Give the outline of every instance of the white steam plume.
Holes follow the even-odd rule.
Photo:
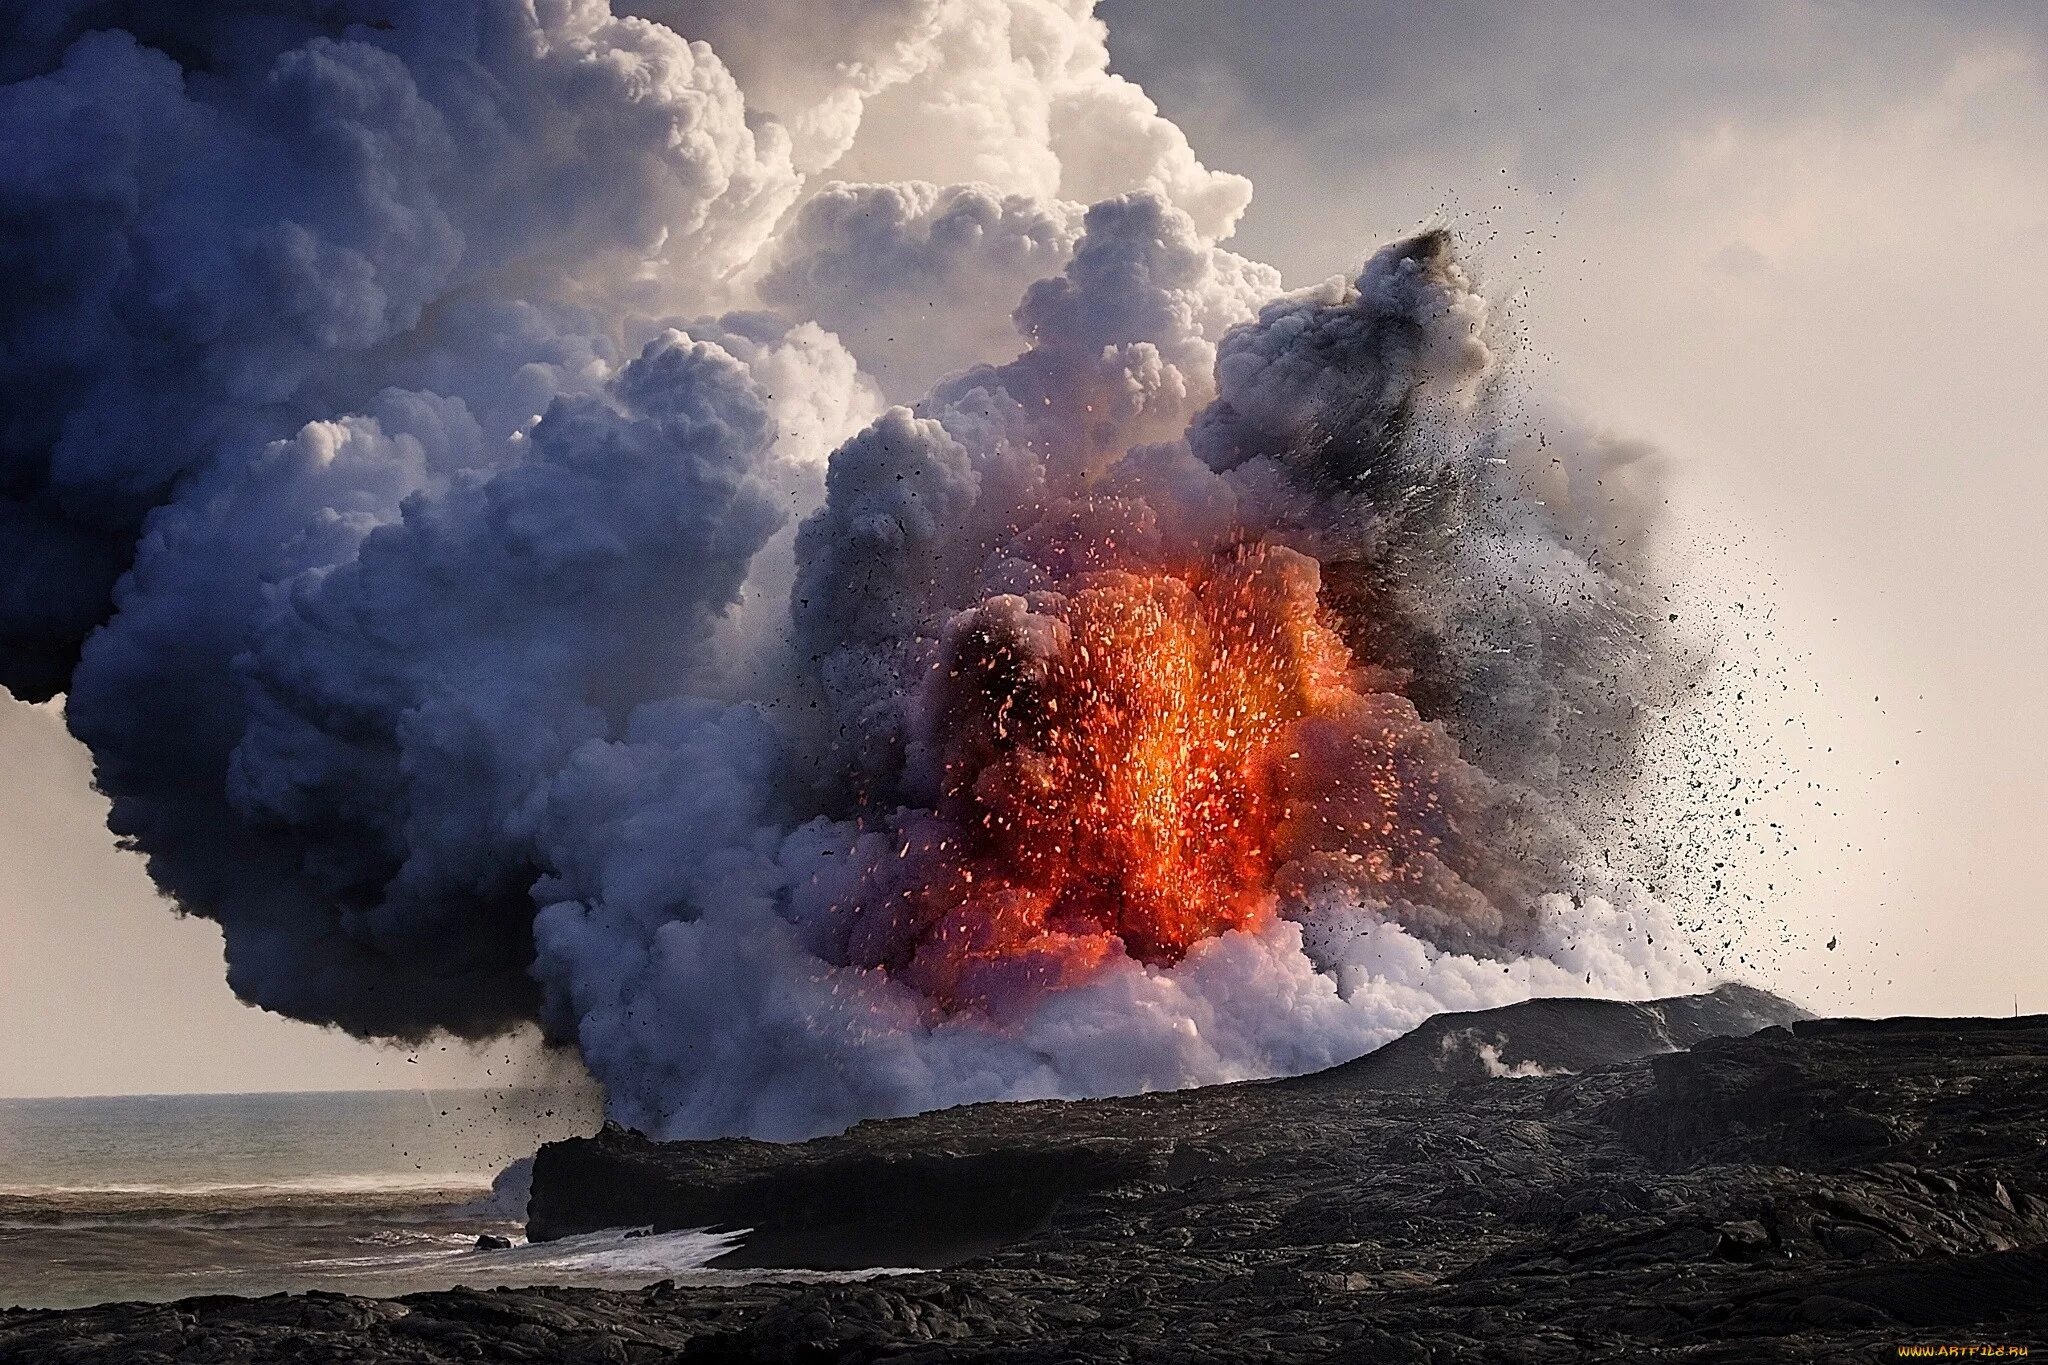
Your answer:
[[[1109,72],[1105,33],[1085,0],[873,0],[844,6],[605,0],[255,0],[206,6],[56,5],[5,19],[0,176],[0,584],[0,683],[25,699],[63,693],[122,835],[181,909],[222,923],[233,989],[258,1005],[370,1036],[485,1035],[530,1019],[580,1050],[618,1117],[663,1134],[802,1136],[875,1115],[981,1098],[1095,1094],[1300,1071],[1358,1055],[1433,1013],[1558,992],[1662,993],[1702,981],[1670,915],[1598,856],[1589,807],[1623,791],[1671,651],[1639,581],[1652,497],[1609,496],[1652,464],[1631,446],[1525,420],[1483,295],[1441,232],[1386,247],[1355,278],[1284,293],[1277,272],[1223,248],[1251,186],[1205,166],[1139,89]],[[1050,709],[1094,618],[1130,607],[1243,624],[1311,697],[1259,771],[1280,809],[1252,899],[1190,942],[1041,903],[976,826],[1060,739]]]

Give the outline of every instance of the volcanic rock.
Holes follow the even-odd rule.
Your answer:
[[[1630,1024],[1624,1058],[1581,1049],[1581,1022],[1620,1016],[1579,1002],[1434,1020],[1388,1063],[1342,1067],[1315,1078],[1093,1102],[987,1105],[859,1126],[841,1138],[783,1147],[749,1142],[655,1144],[618,1130],[545,1150],[536,1166],[533,1236],[560,1234],[599,1220],[752,1227],[734,1263],[920,1260],[943,1268],[837,1283],[432,1293],[387,1302],[320,1294],[0,1314],[0,1362],[531,1360],[562,1361],[1783,1361],[1892,1359],[1903,1344],[2048,1345],[2048,1019],[1777,1022],[1748,1037],[1703,1037],[1677,1052],[1694,1020],[1784,1007],[1724,994],[1718,1002],[1664,1002]],[[1475,1028],[1492,1057],[1465,1048]]]
[[[1115,1100],[967,1106],[908,1119],[861,1123],[844,1135],[794,1145],[735,1140],[663,1144],[610,1124],[596,1137],[547,1144],[535,1157],[527,1233],[536,1242],[613,1227],[750,1229],[747,1239],[714,1263],[722,1266],[834,1269],[944,1266],[988,1252],[1043,1228],[1055,1209],[1091,1192],[1195,1181],[1219,1159],[1207,1140],[1210,1128],[1236,1113],[1224,1087]],[[1712,1036],[1748,1033],[1803,1017],[1803,1011],[1759,990],[1727,984],[1708,994],[1642,1003],[1581,999],[1531,1001],[1492,1010],[1438,1015],[1383,1049],[1328,1071],[1277,1084],[1302,1089],[1440,1089],[1493,1075],[1559,1074],[1675,1050]]]
[[[1747,1036],[1765,1028],[1811,1017],[1803,1010],[1767,992],[1729,982],[1704,994],[1641,1002],[1594,999],[1538,999],[1487,1010],[1438,1014],[1388,1045],[1345,1064],[1280,1084],[1319,1088],[1439,1088],[1462,1081],[1574,1073],[1688,1048],[1709,1038]]]

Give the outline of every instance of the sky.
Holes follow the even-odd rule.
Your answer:
[[[1208,159],[1254,176],[1259,189],[1235,242],[1299,282],[1346,267],[1356,245],[1437,220],[1483,242],[1488,284],[1519,301],[1533,361],[1611,426],[1653,441],[1670,458],[1687,575],[1771,612],[1769,631],[1725,646],[1783,672],[1815,751],[1780,740],[1761,767],[1826,788],[1783,814],[1796,848],[1773,902],[1798,941],[1779,954],[1775,981],[1818,1007],[1880,1013],[2048,1010],[2048,939],[2031,832],[2048,799],[2048,718],[2032,699],[2048,653],[2034,561],[2048,529],[2048,389],[2038,376],[2048,349],[2048,83],[2048,27],[2034,5],[1198,5],[1163,7],[1113,0],[1103,7],[1119,68],[1141,82]],[[1773,717],[1742,714],[1739,737],[1771,731]]]
[[[2048,31],[2031,5],[1407,5],[1105,0],[1115,69],[1143,85],[1211,167],[1248,174],[1258,188],[1231,247],[1280,268],[1290,286],[1352,269],[1375,244],[1424,224],[1446,224],[1474,249],[1490,292],[1513,303],[1526,367],[1616,432],[1652,442],[1668,457],[1679,569],[1724,630],[1723,665],[1760,683],[1726,710],[1723,742],[1785,791],[1769,808],[1787,843],[1739,869],[1766,979],[1816,1009],[1880,1014],[2048,1010],[2048,927],[2033,869],[2033,825],[2048,802],[2048,719],[2032,695],[2048,654],[2034,562],[2042,543],[2048,394],[2037,373],[2048,350]],[[9,922],[0,963],[0,1095],[481,1083],[535,1065],[531,1038],[485,1050],[379,1047],[242,1006],[223,984],[217,928],[165,912],[134,855],[113,847],[82,748],[64,734],[57,707],[0,703],[0,908]]]

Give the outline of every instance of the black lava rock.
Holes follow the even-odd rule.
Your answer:
[[[1901,1344],[2048,1343],[2048,1019],[1806,1021],[1750,998],[1711,998],[1624,1019],[1626,1045],[1586,1041],[1612,1013],[1561,1004],[1440,1019],[1391,1060],[1302,1079],[1094,1102],[987,1105],[858,1126],[843,1137],[787,1146],[739,1142],[657,1144],[620,1130],[543,1150],[535,1168],[534,1238],[605,1224],[754,1227],[733,1264],[922,1264],[933,1269],[838,1283],[660,1284],[645,1290],[460,1290],[381,1301],[325,1294],[0,1313],[0,1361],[83,1365],[150,1360],[349,1362],[496,1360],[591,1362],[1789,1361],[1892,1359]],[[1473,1035],[1492,1048],[1473,1079],[1463,1048]],[[1753,1036],[1720,1038],[1746,1010]]]

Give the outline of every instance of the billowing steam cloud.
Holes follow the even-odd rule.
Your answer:
[[[124,837],[179,906],[223,924],[233,988],[254,1004],[368,1035],[486,1034],[532,1019],[579,1049],[621,1119],[667,1134],[808,1135],[863,1117],[985,1097],[1093,1094],[1295,1071],[1355,1056],[1434,1012],[1568,990],[1672,991],[1700,980],[1668,915],[1598,857],[1583,805],[1621,792],[1667,652],[1642,598],[1640,452],[1522,416],[1485,300],[1441,232],[1384,248],[1355,279],[1284,294],[1276,272],[1221,248],[1251,187],[1205,167],[1139,90],[1114,75],[1087,0],[877,0],[835,7],[606,0],[268,0],[260,5],[44,5],[10,20],[0,99],[0,310],[0,682],[24,699],[63,693]]]

